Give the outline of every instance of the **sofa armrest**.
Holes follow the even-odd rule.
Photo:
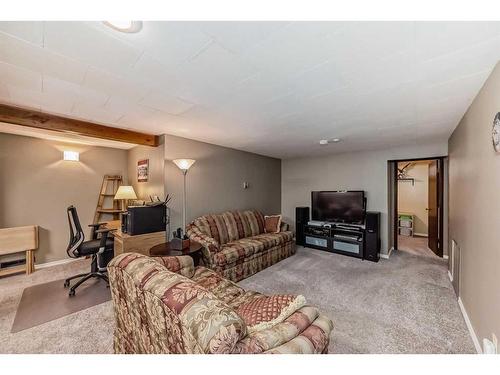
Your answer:
[[[153,256],[151,258],[162,265],[166,267],[169,271],[177,273],[188,278],[192,278],[195,272],[193,258],[189,256]]]
[[[271,328],[251,333],[238,342],[233,352],[241,354],[269,353],[278,352],[283,353],[308,352],[312,353],[319,352],[324,352],[327,348],[330,335],[333,328],[333,324],[330,319],[320,315],[316,307],[309,306],[304,306],[281,323],[277,324]],[[311,343],[305,346],[300,342]]]
[[[154,354],[179,353],[231,353],[235,346],[246,334],[246,325],[234,310],[213,294],[191,280],[166,270],[159,262],[163,262],[160,257],[154,258],[134,253],[124,253],[114,258],[108,265],[109,278],[116,324],[115,333],[115,353],[149,353]],[[183,257],[164,257],[177,259]]]
[[[280,232],[285,232],[289,230],[289,224],[282,221],[280,225]]]
[[[186,233],[190,239],[201,244],[203,247],[202,251],[203,257],[203,264],[209,267],[213,264],[213,255],[221,250],[220,245],[215,239],[203,233],[193,222],[186,227]]]

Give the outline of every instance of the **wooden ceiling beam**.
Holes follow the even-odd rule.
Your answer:
[[[143,133],[107,126],[85,121],[77,120],[36,111],[8,105],[0,104],[0,122],[54,131],[104,139],[154,147],[159,146],[159,137],[155,135]]]

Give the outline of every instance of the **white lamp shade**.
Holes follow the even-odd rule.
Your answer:
[[[115,200],[124,199],[137,199],[136,193],[135,192],[132,186],[128,186],[122,185],[121,187],[120,185],[114,197]]]
[[[192,159],[176,159],[172,161],[177,165],[177,167],[180,169],[184,171],[186,171],[194,164],[196,160]]]

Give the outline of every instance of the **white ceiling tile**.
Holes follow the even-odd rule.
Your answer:
[[[266,40],[269,36],[283,27],[289,24],[288,22],[275,22],[253,21],[244,22],[228,21],[211,21],[207,22],[202,22],[198,23],[200,29],[209,35],[225,48],[234,52],[239,53],[257,44]]]
[[[20,39],[39,46],[43,46],[43,21],[0,21],[0,31],[4,33],[8,34]]]
[[[77,83],[81,83],[88,68],[88,66],[75,60],[69,59],[43,48],[17,39],[11,36],[0,33],[0,61],[1,61],[36,72]]]
[[[138,105],[130,108],[117,122],[120,125],[136,129],[140,131],[149,131],[158,134],[162,134],[166,133],[166,129],[168,124],[176,120],[176,116],[160,111],[142,106]]]
[[[0,100],[8,100],[10,96],[7,87],[7,85],[0,85]]]
[[[90,27],[87,23],[75,21],[62,22],[45,22],[44,31],[44,47],[52,51],[87,64],[91,65],[117,73],[127,71],[133,66],[143,52],[124,42],[119,39]]]
[[[500,35],[500,22],[416,22],[416,47],[419,60],[426,60],[435,58],[461,49],[470,47],[489,39]]]
[[[42,74],[35,72],[22,68],[12,65],[0,62],[0,86],[5,85],[9,85],[13,87],[17,87],[24,90],[29,90],[41,92],[42,86]]]
[[[110,111],[105,108],[87,104],[86,102],[77,101],[74,105],[72,109],[72,115],[77,118],[84,119],[92,118],[93,121],[104,124],[112,124],[117,122],[123,115]]]
[[[500,60],[500,36],[458,51],[444,55],[434,59],[423,62],[420,66],[422,70],[422,75],[426,84],[436,84],[441,82],[453,80],[462,77],[467,76],[493,68],[496,63]]]
[[[141,105],[169,113],[169,114],[178,115],[188,110],[194,106],[194,104],[179,98],[171,96],[158,92],[151,92],[144,97],[140,102]]]
[[[99,92],[92,89],[83,87],[74,83],[50,77],[44,77],[43,82],[43,92],[56,98],[61,97],[72,100],[76,103],[80,103],[87,106],[102,107],[109,100],[109,95],[105,93]]]
[[[144,21],[142,30],[138,33],[123,33],[116,31],[100,22],[94,22],[89,24],[98,30],[121,40],[129,44],[153,57],[167,69],[172,69],[195,55],[212,40],[191,22],[165,21]]]
[[[19,86],[14,86],[6,85],[9,93],[9,103],[14,104],[17,106],[33,109],[40,111],[41,109],[42,95],[41,91],[38,91],[26,89]]]
[[[135,78],[135,76],[131,76],[123,77],[108,73],[99,69],[91,67],[87,71],[82,86],[110,96],[118,93],[123,98],[138,101],[144,97],[150,90],[147,86]]]
[[[206,82],[219,85],[233,85],[244,79],[249,77],[257,72],[255,68],[248,64],[235,54],[225,49],[214,43],[213,43],[179,69],[178,73],[185,81],[187,85],[197,81]]]

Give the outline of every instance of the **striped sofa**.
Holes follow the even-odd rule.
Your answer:
[[[203,245],[203,260],[205,266],[216,271],[224,277],[236,282],[252,275],[294,254],[296,250],[292,232],[288,230],[288,225],[283,222],[279,233],[265,233],[264,226],[264,216],[261,212],[253,210],[245,211],[230,211],[220,214],[213,214],[201,216],[188,225],[186,232],[190,239]]]

